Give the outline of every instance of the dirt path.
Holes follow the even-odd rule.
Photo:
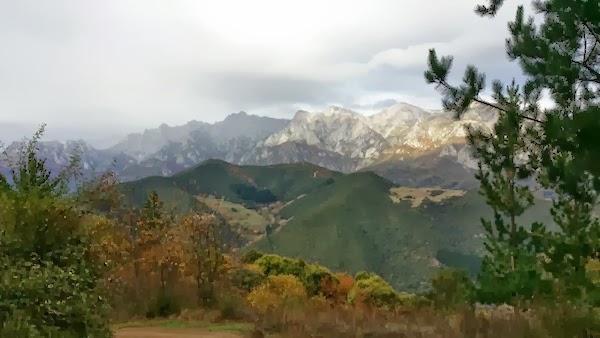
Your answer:
[[[115,338],[242,338],[245,336],[240,334],[227,332],[213,332],[202,329],[173,329],[150,327],[138,327],[134,328],[123,328],[116,331]]]

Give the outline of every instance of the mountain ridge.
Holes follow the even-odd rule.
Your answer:
[[[129,135],[110,148],[101,150],[95,149],[84,142],[78,142],[82,149],[84,172],[88,177],[106,170],[113,170],[125,181],[155,175],[168,176],[212,158],[238,164],[267,165],[282,163],[311,162],[330,169],[347,173],[365,170],[372,170],[397,183],[418,185],[422,182],[439,181],[441,186],[454,186],[463,182],[465,176],[472,176],[473,162],[468,151],[465,147],[464,126],[470,124],[489,130],[495,120],[495,113],[485,106],[473,105],[460,121],[455,119],[452,112],[436,112],[402,102],[394,104],[368,116],[349,109],[333,106],[319,112],[297,111],[292,119],[279,119],[248,114],[241,112],[229,115],[223,120],[211,124],[194,120],[180,126],[164,125]],[[51,168],[63,166],[72,148],[67,142],[60,146],[53,142],[41,142],[40,147]],[[456,177],[451,177],[444,183],[445,175],[440,175],[442,168],[435,166],[443,162],[451,163]],[[7,146],[9,157],[18,155],[18,142]],[[404,178],[412,173],[417,176],[430,176],[411,181]],[[7,167],[5,160],[0,166],[0,171]]]

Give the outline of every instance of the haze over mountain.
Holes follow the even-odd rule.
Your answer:
[[[445,187],[471,187],[474,183],[471,170],[475,166],[465,145],[464,126],[468,124],[489,129],[496,117],[492,110],[476,104],[459,120],[454,119],[452,112],[429,111],[406,103],[395,103],[377,113],[367,116],[348,109],[333,106],[321,112],[298,111],[291,120],[262,117],[241,112],[229,115],[225,120],[211,124],[198,121],[191,121],[181,126],[169,126],[163,124],[157,128],[129,135],[110,148],[100,150],[92,147],[84,141],[46,142],[41,143],[41,153],[47,160],[52,169],[66,165],[73,150],[80,150],[84,177],[108,170],[114,170],[125,181],[153,175],[168,176],[208,159],[218,159],[237,164],[266,165],[284,163],[308,162],[333,170],[344,172],[352,172],[360,170],[372,170],[397,183],[411,186],[434,185]],[[9,145],[6,150],[12,159],[16,157],[20,143],[16,142]]]

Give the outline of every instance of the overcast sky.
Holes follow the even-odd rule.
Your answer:
[[[513,18],[517,1],[510,1],[493,20],[478,17],[473,12],[474,5],[482,0],[379,0],[357,1],[342,0],[292,1],[272,0],[204,1],[162,0],[105,0],[99,1],[67,0],[0,0],[0,140],[5,142],[25,136],[36,124],[47,122],[49,138],[85,138],[99,145],[107,145],[125,133],[164,124],[177,125],[193,119],[212,122],[238,111],[278,117],[291,117],[297,109],[319,110],[333,103],[364,111],[392,100],[404,101],[429,108],[439,107],[439,95],[423,81],[427,50],[434,46],[440,53],[455,55],[455,75],[460,76],[466,63],[476,64],[492,78],[508,79],[520,73],[517,66],[508,62],[504,50],[507,22]]]

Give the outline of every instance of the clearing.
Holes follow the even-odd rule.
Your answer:
[[[426,199],[435,203],[439,203],[447,199],[454,197],[459,197],[464,196],[466,192],[462,190],[456,190],[436,188],[418,188],[400,187],[390,188],[390,197],[394,203],[398,203],[401,201],[406,200],[411,201],[411,208],[418,208]]]

